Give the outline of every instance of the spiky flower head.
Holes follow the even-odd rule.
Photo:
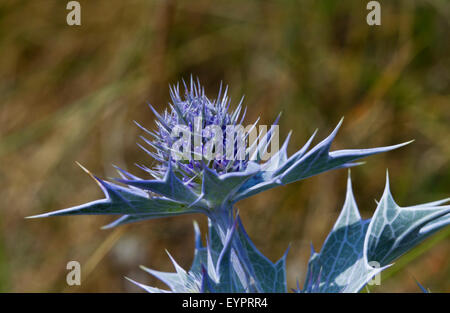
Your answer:
[[[239,139],[236,135],[231,139],[226,133],[227,128],[242,125],[246,111],[242,106],[242,100],[234,110],[230,110],[231,101],[227,94],[227,88],[223,91],[221,85],[216,99],[211,100],[205,94],[205,90],[197,80],[197,84],[191,79],[189,88],[183,81],[185,89],[184,94],[180,94],[180,85],[171,86],[170,90],[171,102],[163,114],[159,114],[152,105],[149,105],[156,117],[157,128],[155,132],[150,131],[138,124],[143,130],[151,136],[150,140],[142,137],[147,144],[153,148],[154,153],[142,148],[159,163],[153,169],[148,171],[154,178],[162,178],[170,167],[185,182],[191,182],[202,175],[203,169],[207,167],[219,174],[242,171],[246,169],[249,158],[249,151],[243,151],[243,158],[238,159],[238,149],[233,149],[233,154],[229,156],[217,153],[214,158],[206,159],[208,145],[212,130],[219,130],[221,142],[216,143],[222,147],[229,145],[236,147]],[[182,152],[174,148],[176,142],[188,150]],[[187,132],[191,137],[183,138],[183,132]],[[182,157],[187,155],[187,159]]]

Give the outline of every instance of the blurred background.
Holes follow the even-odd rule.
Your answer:
[[[117,177],[112,163],[143,177],[135,162],[152,166],[153,162],[136,144],[143,132],[133,123],[133,119],[152,129],[154,117],[145,102],[151,102],[161,111],[169,100],[168,85],[191,75],[197,76],[213,98],[221,81],[229,85],[233,103],[245,95],[249,122],[261,115],[261,123],[269,125],[282,110],[280,133],[283,138],[293,129],[289,153],[294,153],[318,127],[318,140],[328,135],[343,115],[345,120],[332,149],[363,148],[394,144],[414,139],[414,143],[396,151],[367,158],[367,163],[352,170],[355,195],[364,218],[370,217],[384,188],[386,168],[390,171],[392,191],[399,205],[408,206],[450,196],[450,43],[449,39],[450,3],[445,0],[415,0],[381,1],[381,26],[366,25],[367,1],[345,0],[259,1],[81,0],[81,26],[67,26],[66,0],[21,1],[1,0],[0,8],[0,292],[115,292],[138,291],[124,276],[152,285],[165,287],[138,268],[141,264],[160,270],[173,271],[165,248],[186,268],[192,260],[194,243],[192,221],[197,220],[205,231],[206,219],[202,216],[187,216],[150,221],[107,230],[99,230],[112,218],[99,216],[63,217],[25,221],[27,216],[76,205],[103,197],[98,187],[74,162],[79,162],[101,177]],[[261,194],[238,204],[244,224],[259,249],[274,261],[291,245],[287,262],[289,287],[294,287],[296,278],[303,284],[311,241],[318,250],[332,226],[344,202],[347,170],[337,170]],[[369,288],[371,292],[419,292],[415,279],[434,292],[450,292],[450,232],[447,228],[426,241],[382,274],[381,286]],[[66,263],[72,260],[80,261],[82,270],[82,285],[69,288],[66,283]]]

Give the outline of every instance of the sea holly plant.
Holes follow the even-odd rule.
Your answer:
[[[195,236],[194,260],[190,269],[184,269],[169,255],[176,271],[168,273],[142,267],[146,271],[168,285],[168,291],[129,280],[149,292],[287,292],[286,273],[286,258],[288,251],[276,262],[272,262],[259,251],[246,233],[236,207],[237,202],[269,189],[304,179],[333,169],[346,168],[361,164],[356,161],[367,156],[400,148],[410,142],[385,147],[331,151],[331,145],[343,121],[323,140],[312,147],[315,132],[304,146],[289,157],[287,151],[290,133],[282,145],[278,145],[278,117],[268,132],[264,126],[258,135],[257,131],[258,120],[244,129],[242,125],[246,112],[241,101],[233,111],[227,91],[220,88],[217,98],[212,100],[206,96],[203,87],[191,79],[189,86],[184,84],[185,94],[180,93],[179,84],[170,88],[171,104],[161,115],[150,105],[156,117],[156,130],[148,130],[137,124],[147,135],[142,138],[148,147],[140,146],[158,164],[151,168],[138,164],[148,177],[141,178],[117,167],[120,177],[112,181],[106,181],[89,173],[105,194],[105,198],[70,208],[39,215],[32,217],[97,214],[116,215],[117,219],[103,228],[110,228],[129,223],[158,218],[202,212],[208,218],[208,232],[204,246],[198,225],[194,222]],[[354,198],[349,174],[345,201],[341,213],[319,252],[312,250],[305,282],[302,287],[298,284],[294,292],[358,292],[375,276],[391,265],[393,261],[431,235],[450,223],[450,205],[444,205],[449,199],[408,207],[400,207],[391,196],[388,177],[384,192],[371,219],[362,220]]]

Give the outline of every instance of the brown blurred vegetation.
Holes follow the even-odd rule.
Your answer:
[[[344,115],[344,124],[334,144],[335,149],[388,145],[415,139],[414,143],[397,151],[368,158],[366,164],[352,170],[356,198],[364,217],[369,217],[375,208],[374,200],[382,195],[387,167],[390,171],[392,191],[399,205],[411,205],[448,197],[450,193],[450,43],[449,39],[450,3],[445,0],[420,0],[382,1],[382,26],[370,28],[366,23],[366,1],[305,0],[301,1],[217,1],[81,0],[82,26],[66,25],[66,0],[20,1],[3,0],[0,4],[0,254],[0,291],[45,292],[73,291],[96,292],[138,291],[122,277],[127,276],[145,283],[164,286],[137,268],[141,264],[160,270],[173,270],[164,249],[168,249],[182,266],[190,266],[193,250],[192,218],[198,220],[205,231],[205,217],[189,216],[139,223],[111,230],[98,229],[112,220],[107,217],[65,217],[25,221],[25,216],[63,208],[100,198],[102,194],[95,184],[74,163],[78,161],[97,175],[104,177],[116,176],[111,163],[143,175],[133,164],[137,162],[152,166],[152,161],[135,144],[141,134],[133,119],[152,129],[154,118],[146,105],[147,100],[162,110],[168,102],[168,85],[192,74],[198,77],[212,97],[216,94],[220,80],[229,85],[232,98],[236,103],[243,94],[249,110],[248,122],[260,115],[263,123],[270,123],[279,111],[283,111],[280,134],[284,136],[293,129],[290,153],[302,145],[317,127],[324,138]],[[288,244],[293,243],[287,264],[289,285],[293,286],[297,277],[303,283],[311,242],[319,249],[344,202],[346,170],[338,170],[264,193],[238,204],[244,223],[257,246],[273,260],[281,256]],[[398,261],[394,267],[382,275],[382,286],[370,290],[389,292],[418,292],[414,278],[433,291],[450,291],[450,246],[447,228]],[[82,287],[69,287],[65,284],[66,262],[77,259],[82,265]]]

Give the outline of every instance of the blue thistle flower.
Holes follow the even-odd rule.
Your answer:
[[[172,129],[181,125],[193,133],[196,119],[200,119],[202,130],[213,124],[223,130],[223,145],[227,146],[226,125],[242,125],[246,110],[242,106],[242,100],[234,110],[230,110],[230,101],[227,95],[227,88],[223,93],[221,87],[217,99],[211,100],[206,96],[203,88],[191,79],[190,86],[185,86],[184,96],[180,95],[179,85],[171,87],[171,100],[170,109],[160,114],[150,105],[156,117],[157,131],[150,131],[138,124],[152,138],[143,140],[155,151],[150,151],[141,146],[158,164],[152,169],[140,165],[153,179],[143,179],[117,168],[121,178],[115,181],[126,185],[126,187],[100,179],[82,168],[95,179],[107,198],[67,209],[52,212],[36,216],[41,217],[82,214],[100,214],[123,215],[105,228],[112,227],[127,223],[162,217],[193,213],[204,213],[210,218],[216,219],[221,215],[227,215],[226,226],[232,220],[232,209],[235,203],[263,191],[282,185],[294,182],[329,170],[350,167],[360,164],[353,161],[367,156],[396,149],[410,142],[381,148],[330,151],[331,145],[342,123],[342,120],[328,137],[311,149],[310,146],[317,131],[311,137],[303,147],[291,156],[286,155],[291,132],[287,137],[280,149],[264,162],[262,156],[274,138],[274,127],[265,134],[258,136],[257,141],[243,152],[236,149],[232,158],[195,159],[195,155],[202,154],[207,141],[203,137],[198,151],[193,151],[194,157],[187,160],[177,160],[173,158],[173,144],[181,138],[172,135]],[[238,138],[234,138],[233,146],[237,146]],[[243,158],[236,158],[237,153],[242,153]],[[252,127],[257,127],[257,120]]]
[[[171,292],[286,292],[286,253],[275,264],[259,252],[246,233],[235,207],[237,202],[266,190],[297,181],[334,169],[347,168],[361,164],[354,161],[364,157],[402,147],[410,142],[378,148],[330,151],[331,145],[341,125],[342,119],[329,136],[310,149],[317,130],[302,148],[289,157],[287,153],[290,132],[280,149],[266,157],[267,148],[278,139],[277,127],[259,134],[248,148],[242,142],[250,142],[250,132],[244,133],[243,138],[231,136],[228,130],[242,125],[246,111],[240,102],[234,110],[230,110],[231,102],[227,95],[227,88],[220,88],[217,98],[212,101],[207,97],[202,86],[191,79],[182,97],[179,85],[171,87],[169,109],[160,114],[150,105],[156,117],[156,131],[150,131],[138,124],[152,139],[142,138],[153,151],[141,146],[158,164],[152,168],[140,166],[151,177],[142,179],[116,166],[120,177],[111,182],[98,178],[82,167],[98,184],[106,198],[70,208],[34,216],[41,217],[87,214],[121,215],[105,228],[150,219],[202,212],[208,217],[209,229],[206,246],[202,246],[199,228],[195,225],[196,246],[193,263],[189,271],[182,269],[169,254],[176,273],[166,273],[144,268],[148,272],[167,284]],[[449,199],[407,208],[398,207],[391,196],[388,183],[372,219],[362,220],[353,197],[349,177],[346,200],[341,214],[319,253],[312,251],[308,266],[307,279],[302,290],[298,284],[296,292],[357,292],[374,276],[390,265],[389,263],[432,234],[450,223],[450,206],[442,206]],[[164,290],[143,285],[130,280],[150,292],[169,292]],[[216,147],[231,147],[225,154]],[[253,131],[257,126],[258,120],[248,128]],[[376,261],[381,267],[373,267],[370,261]],[[211,149],[211,136],[217,139]],[[213,129],[204,136],[204,130]],[[182,152],[174,146],[183,147]],[[274,124],[278,123],[279,115]]]

